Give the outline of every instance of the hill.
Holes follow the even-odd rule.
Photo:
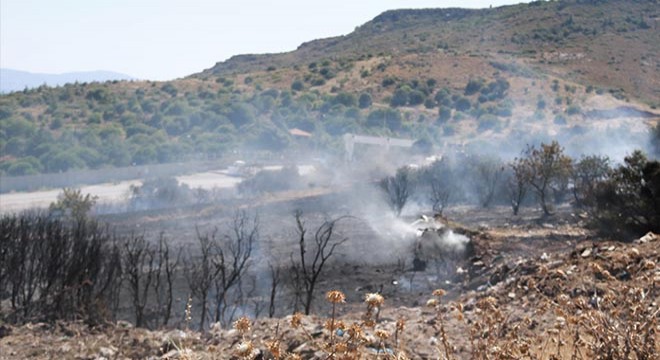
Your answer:
[[[280,54],[240,55],[183,79],[166,82],[144,81],[70,84],[59,88],[44,87],[0,96],[1,148],[0,171],[9,176],[80,169],[241,156],[261,157],[273,152],[294,156],[303,153],[340,153],[342,134],[350,132],[412,138],[436,145],[461,144],[514,157],[525,144],[558,138],[571,153],[602,152],[617,158],[637,147],[648,148],[649,127],[657,123],[660,85],[659,27],[660,12],[657,1],[545,1],[483,10],[448,9],[398,10],[385,12],[348,35],[304,43],[295,51]],[[296,128],[312,134],[311,140],[301,141],[289,132]]]
[[[54,87],[61,86],[68,83],[97,82],[102,82],[116,80],[134,80],[134,78],[128,75],[109,71],[100,71],[74,72],[58,74],[34,73],[4,68],[0,70],[0,93],[6,93],[35,88],[44,85]]]

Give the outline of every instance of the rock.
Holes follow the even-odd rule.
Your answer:
[[[647,234],[638,239],[633,241],[635,243],[641,244],[649,242],[657,241],[660,237],[660,235],[656,234],[652,232],[648,232]]]
[[[101,347],[99,350],[99,354],[104,357],[109,358],[113,358],[117,352],[117,348],[111,346],[109,347]]]
[[[585,258],[590,256],[592,252],[593,251],[589,248],[585,249],[581,254],[581,257]]]
[[[116,326],[119,328],[126,329],[130,329],[134,327],[130,322],[122,320],[118,320],[120,321],[117,321]]]
[[[0,325],[0,339],[9,335],[11,335],[12,331],[12,329],[8,326],[4,325]]]
[[[178,330],[172,330],[166,333],[163,338],[163,342],[172,342],[178,344],[179,344],[184,340],[188,338],[188,334],[186,332],[176,329]]]

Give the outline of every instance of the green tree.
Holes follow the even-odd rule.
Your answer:
[[[405,88],[398,88],[394,93],[392,97],[390,102],[390,106],[395,107],[404,106],[408,103],[408,99],[409,93]]]
[[[639,236],[649,231],[660,232],[660,162],[656,160],[650,160],[640,151],[636,151],[624,159],[624,163],[612,171],[607,180],[600,183],[596,187],[592,212],[595,219],[594,223],[603,231],[609,234],[616,233],[626,236],[630,235]]]
[[[572,159],[564,154],[564,150],[556,140],[549,144],[541,144],[539,148],[529,145],[523,153],[522,163],[523,167],[523,171],[527,173],[526,177],[532,190],[537,196],[540,205],[545,215],[550,215],[551,211],[547,201],[550,193],[553,189],[559,191],[565,179],[569,177],[572,166]]]
[[[60,194],[59,194],[56,202],[51,203],[49,210],[52,212],[58,213],[63,216],[68,217],[80,221],[86,219],[89,213],[98,200],[98,196],[92,196],[89,194],[83,195],[80,189],[64,188]]]
[[[372,98],[370,94],[368,93],[362,93],[359,98],[358,102],[361,109],[365,109],[371,107],[372,103]]]

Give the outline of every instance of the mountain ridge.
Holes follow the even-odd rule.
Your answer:
[[[31,72],[7,68],[0,68],[0,75],[1,79],[0,84],[0,92],[5,93],[24,90],[25,88],[32,89],[43,85],[52,86],[61,86],[68,83],[83,82],[99,82],[119,80],[135,80],[137,79],[129,75],[117,72],[104,70],[82,71],[59,73],[43,73]]]

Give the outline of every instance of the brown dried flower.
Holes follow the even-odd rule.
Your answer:
[[[303,315],[300,313],[297,313],[293,314],[290,320],[290,326],[293,328],[297,328],[301,326],[302,319]]]
[[[250,331],[251,325],[250,321],[247,317],[243,316],[244,317],[241,317],[233,323],[233,327],[237,330],[240,332],[238,333],[244,334],[249,331]]]
[[[381,329],[377,329],[374,334],[380,339],[382,340],[386,340],[391,335],[386,331]]]
[[[365,296],[365,303],[366,303],[371,307],[380,307],[384,302],[384,298],[381,294],[377,293],[367,293]]]
[[[345,302],[345,295],[341,291],[335,290],[334,290],[327,292],[326,297],[326,298],[329,302],[334,304],[339,303],[341,303]]]

